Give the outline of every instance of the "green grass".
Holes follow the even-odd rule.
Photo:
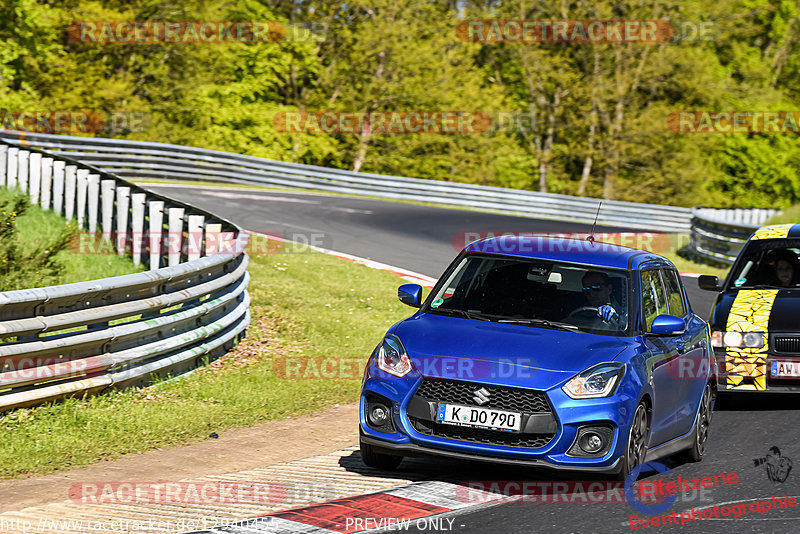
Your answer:
[[[789,224],[793,224],[800,223],[800,204],[796,204],[783,210],[768,220],[764,225]]]
[[[689,234],[668,234],[670,239],[668,249],[663,251],[657,249],[655,252],[671,260],[679,271],[715,275],[723,279],[727,274],[729,268],[723,268],[697,263],[681,255],[688,245],[689,241]]]
[[[328,405],[357,401],[363,364],[390,324],[414,312],[396,300],[396,287],[402,282],[395,275],[315,252],[291,247],[280,253],[252,257],[250,268],[253,322],[247,336],[236,349],[219,360],[184,377],[142,389],[108,393],[85,399],[69,399],[60,403],[13,411],[0,418],[0,477],[8,478],[56,471],[168,445],[192,442],[229,428],[247,426],[277,418],[312,412]],[[285,369],[285,358],[347,359],[350,379],[282,379],[273,372],[273,364]]]
[[[14,276],[7,282],[3,290],[14,289],[25,287],[38,287],[84,281],[126,274],[143,270],[144,267],[135,267],[131,259],[107,254],[88,254],[72,249],[65,242],[66,236],[77,236],[79,232],[74,221],[70,222],[55,213],[44,210],[37,206],[29,205],[14,219],[14,231],[11,237],[16,245],[17,255],[16,265],[12,266]],[[23,196],[20,190],[0,188],[0,205],[5,205]]]

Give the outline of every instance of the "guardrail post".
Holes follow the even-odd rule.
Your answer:
[[[131,195],[132,217],[132,236],[131,248],[133,261],[136,266],[140,265],[144,239],[143,230],[144,226],[146,194],[142,193],[136,193]]]
[[[0,186],[6,186],[7,169],[8,145],[0,145]]]
[[[190,261],[200,258],[202,251],[203,229],[204,223],[204,216],[200,215],[190,215],[188,218],[188,237],[187,260]]]
[[[220,241],[222,225],[217,223],[208,223],[205,228],[205,255],[209,256],[220,252]]]
[[[7,171],[6,176],[7,178],[5,183],[9,188],[14,187],[17,183],[19,152],[19,148],[15,147],[9,147],[7,159]]]
[[[168,236],[168,266],[179,265],[181,257],[183,230],[183,223],[185,208],[168,208],[169,223]]]
[[[32,204],[38,204],[41,180],[42,162],[42,154],[34,152],[29,155],[29,196]]]
[[[47,210],[51,209],[50,208],[54,158],[46,157],[42,159],[41,193],[40,202],[41,208]]]
[[[119,256],[123,256],[127,253],[128,243],[128,224],[130,201],[130,187],[120,187],[116,189],[116,206],[117,210],[116,221],[116,248]]]
[[[53,168],[53,210],[57,215],[63,215],[64,195],[65,165],[65,161],[54,161]]]
[[[76,186],[77,180],[77,166],[73,165],[67,165],[65,168],[65,187],[64,191],[65,205],[65,217],[69,220],[74,219],[75,207]]]
[[[22,190],[23,194],[27,192],[28,186],[29,160],[30,152],[26,150],[20,150],[18,157],[18,184]]]
[[[149,248],[150,255],[149,266],[150,270],[158,269],[160,265],[160,257],[162,253],[163,214],[164,210],[164,201],[151,201],[149,204]]]
[[[100,192],[100,175],[94,174],[89,174],[87,180],[87,188],[88,220],[88,227],[90,234],[94,235],[97,230],[98,214],[98,208]]]
[[[101,184],[102,214],[102,231],[103,237],[106,241],[110,241],[113,228],[114,202],[115,184],[115,180],[102,180]]]
[[[86,169],[77,169],[77,176],[77,222],[80,229],[83,230],[86,216],[86,205],[88,189],[88,181],[89,171]]]

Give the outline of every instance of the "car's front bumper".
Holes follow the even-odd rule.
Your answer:
[[[472,454],[422,446],[411,443],[393,443],[363,435],[363,428],[360,440],[364,443],[381,448],[383,452],[405,456],[420,456],[425,457],[434,456],[473,461],[477,461],[534,468],[543,468],[556,470],[589,472],[601,474],[614,474],[620,471],[620,457],[610,465],[598,467],[592,466],[574,466],[552,463],[544,459],[523,459],[489,456],[482,454]]]
[[[552,411],[549,415],[537,414],[522,418],[529,423],[522,429],[547,438],[535,446],[511,446],[501,443],[482,443],[466,437],[421,432],[415,416],[419,416],[420,404],[415,395],[423,379],[401,379],[371,378],[367,372],[362,390],[360,417],[360,432],[364,442],[399,455],[433,455],[554,469],[608,473],[618,472],[630,427],[629,419],[638,399],[622,387],[611,398],[571,400],[559,387],[539,393],[545,396]],[[611,429],[610,445],[599,457],[588,457],[569,453],[575,443],[580,428],[589,426],[607,427]],[[380,431],[370,427],[366,419],[366,396],[377,395],[391,402],[391,429],[384,428]],[[497,437],[508,438],[508,433],[496,432]],[[490,384],[499,387],[508,387],[503,384]]]
[[[800,356],[793,354],[781,354],[769,350],[762,352],[754,352],[746,361],[738,354],[730,353],[724,348],[714,348],[718,371],[717,380],[717,390],[721,393],[800,393],[800,378],[782,378],[773,376],[772,369],[773,363],[787,361],[800,362]],[[749,365],[741,365],[744,361]]]

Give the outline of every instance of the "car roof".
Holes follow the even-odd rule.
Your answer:
[[[800,224],[783,224],[779,225],[773,225],[761,227],[751,236],[751,240],[771,239],[792,238],[796,238],[800,237]]]
[[[584,264],[600,267],[637,270],[645,266],[658,265],[675,267],[668,259],[654,253],[614,244],[563,237],[543,236],[524,236],[504,235],[480,239],[470,244],[463,250],[468,253],[485,253],[524,258],[533,258]]]

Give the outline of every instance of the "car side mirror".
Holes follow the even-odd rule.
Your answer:
[[[654,319],[650,329],[650,333],[661,336],[669,336],[682,334],[686,330],[686,325],[684,319],[671,315],[663,314],[658,316]]]
[[[721,291],[721,285],[718,277],[713,275],[700,275],[698,279],[698,285],[700,289],[711,291]]]
[[[404,284],[398,287],[398,297],[401,302],[412,307],[419,308],[421,304],[422,287],[417,284]]]

